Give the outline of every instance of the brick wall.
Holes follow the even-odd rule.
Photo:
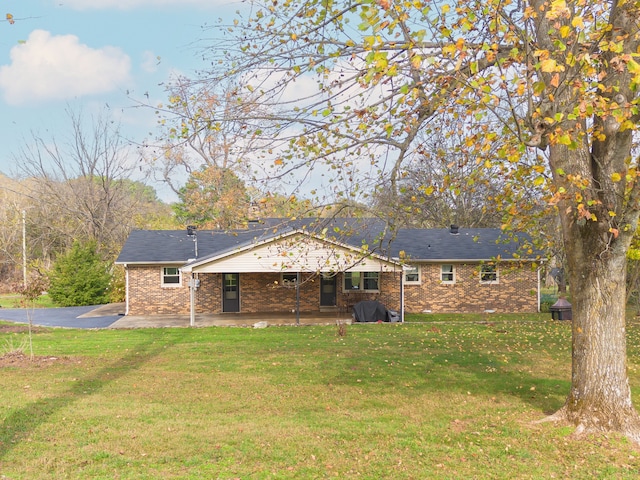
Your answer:
[[[270,313],[287,312],[294,312],[296,308],[296,289],[292,287],[285,287],[281,285],[281,277],[279,273],[250,273],[252,274],[240,274],[241,312],[250,313],[266,312]],[[319,311],[319,301],[320,289],[318,277],[305,274],[301,274],[300,295],[300,311],[305,313]]]
[[[351,307],[360,301],[365,300],[377,300],[391,310],[400,311],[400,291],[401,273],[384,272],[379,275],[379,292],[375,293],[371,292],[343,291],[343,276],[339,274],[337,287],[338,297],[337,302],[339,307],[344,310],[350,311]]]
[[[485,284],[480,282],[478,272],[479,265],[455,264],[455,283],[449,284],[440,282],[441,264],[421,264],[421,285],[405,285],[405,310],[410,313],[418,313],[429,310],[435,313],[475,313],[490,310],[505,313],[537,312],[537,272],[531,270],[531,265],[515,266],[503,263],[498,265],[498,283]]]
[[[189,276],[182,275],[182,285],[178,287],[162,287],[161,283],[162,277],[162,268],[157,266],[148,267],[140,266],[128,266],[128,302],[130,315],[168,314],[179,313],[188,313],[190,309],[189,292],[188,286]]]
[[[222,312],[222,274],[199,274],[200,286],[196,292],[196,313],[218,313]]]
[[[409,313],[418,313],[428,310],[433,312],[470,313],[492,310],[499,312],[535,312],[537,308],[537,274],[527,265],[517,270],[501,264],[498,268],[498,284],[480,284],[477,265],[456,265],[456,281],[453,285],[440,283],[440,265],[425,264],[421,266],[421,285],[405,285],[405,310]],[[162,268],[129,266],[129,315],[169,314],[188,314],[190,310],[188,276],[183,274],[181,287],[161,287]],[[296,305],[296,288],[285,288],[280,285],[280,275],[276,273],[251,273],[240,275],[240,311],[247,313],[270,312],[294,312]],[[337,307],[347,310],[360,300],[378,300],[388,308],[394,310],[400,310],[400,273],[381,273],[380,278],[380,293],[343,292],[343,275],[337,275]],[[196,293],[196,313],[222,313],[222,274],[199,274],[200,286]],[[300,290],[300,308],[303,313],[318,312],[320,308],[320,282],[318,277],[303,274]]]

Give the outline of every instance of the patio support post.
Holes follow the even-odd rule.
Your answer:
[[[189,283],[190,293],[190,327],[195,327],[195,301],[196,281],[195,274],[192,273]]]
[[[404,323],[405,304],[404,283],[405,278],[404,269],[401,270],[400,289],[400,318],[402,323]]]
[[[541,270],[542,266],[537,269],[537,312],[540,313],[541,311]]]
[[[299,326],[300,324],[300,285],[301,275],[299,271],[296,274],[296,325]]]

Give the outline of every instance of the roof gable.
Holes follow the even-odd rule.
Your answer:
[[[270,239],[192,261],[183,267],[183,271],[191,271],[196,273],[253,272],[326,272],[349,271],[392,271],[401,267],[398,263],[354,247],[325,239],[302,231],[293,231]]]

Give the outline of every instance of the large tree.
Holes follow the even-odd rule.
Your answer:
[[[421,152],[403,165],[398,182],[398,191],[391,191],[387,188],[379,188],[374,195],[374,209],[387,217],[393,218],[401,226],[410,226],[424,228],[443,228],[455,225],[469,228],[482,227],[500,227],[503,214],[496,206],[504,186],[499,177],[500,170],[496,166],[480,169],[476,165],[474,146],[466,147],[464,136],[453,135],[438,129],[431,133],[421,140]],[[532,187],[530,194],[532,204],[536,203],[537,191]]]
[[[31,249],[37,242],[41,250],[39,256],[43,258],[53,257],[71,247],[74,240],[85,242],[96,241],[101,253],[108,257],[117,253],[132,228],[144,226],[147,217],[157,218],[163,215],[162,207],[153,189],[131,179],[138,170],[131,149],[119,134],[119,126],[105,115],[94,117],[86,123],[81,113],[68,110],[69,122],[69,134],[63,138],[47,138],[35,133],[13,157],[16,165],[16,175],[23,177],[24,194],[29,198],[30,208],[27,215],[28,231]]]
[[[273,125],[258,118],[268,116],[260,105],[253,102],[251,92],[242,89],[236,82],[225,79],[213,82],[199,82],[180,76],[167,86],[168,100],[166,104],[152,106],[158,114],[159,135],[156,141],[147,143],[142,151],[143,155],[155,177],[166,184],[179,196],[184,195],[185,182],[191,181],[205,171],[231,171],[244,181],[261,178],[261,165],[255,152],[260,148],[270,144]]]
[[[337,171],[357,162],[365,162],[391,192],[396,192],[403,164],[421,151],[421,134],[434,128],[458,132],[473,151],[477,168],[498,168],[497,176],[505,187],[500,204],[510,216],[503,228],[522,228],[531,209],[526,192],[529,186],[539,187],[547,204],[558,208],[573,299],[573,354],[571,388],[565,404],[554,417],[575,423],[578,432],[619,431],[640,443],[640,419],[632,403],[626,364],[625,287],[626,254],[638,223],[640,190],[636,153],[640,76],[638,19],[640,10],[638,1],[526,0],[519,2],[497,0],[438,2],[378,0],[285,2],[281,1],[253,2],[249,18],[239,20],[228,44],[216,46],[215,52],[224,52],[230,68],[225,74],[244,80],[252,92],[261,92],[256,100],[278,112],[281,139],[288,139],[288,150],[273,152],[273,162],[288,168],[310,168],[325,160]],[[298,101],[275,108],[291,87],[315,83]],[[537,153],[535,162],[522,161],[528,148]],[[447,124],[452,115],[464,120],[462,133],[459,123]]]
[[[228,168],[220,168],[213,166],[204,167],[192,173],[187,182],[178,192],[180,201],[172,205],[178,221],[186,225],[192,225],[202,228],[211,228],[224,229],[237,227],[247,221],[250,210],[250,199],[243,181]]]

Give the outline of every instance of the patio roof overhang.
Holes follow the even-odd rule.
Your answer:
[[[182,266],[181,270],[186,273],[214,273],[285,272],[313,272],[332,273],[348,271],[402,271],[402,265],[398,262],[363,249],[359,249],[301,231],[295,231],[261,242],[248,244],[231,250],[192,261]]]

